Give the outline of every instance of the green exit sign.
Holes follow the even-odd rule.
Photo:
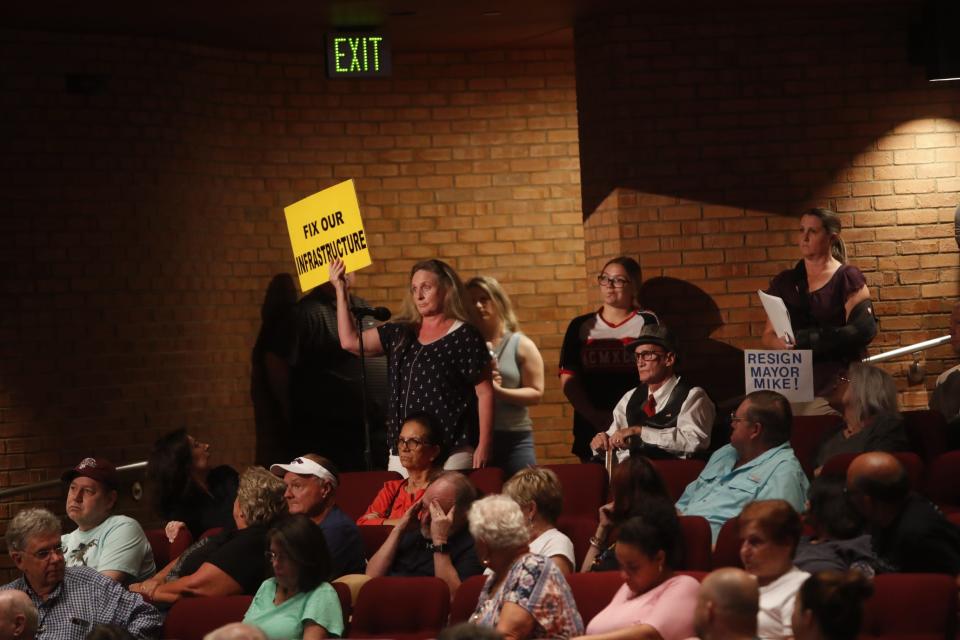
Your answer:
[[[389,44],[385,36],[378,33],[334,32],[327,34],[327,69],[329,78],[346,77],[365,77],[388,76],[391,71],[391,58]]]

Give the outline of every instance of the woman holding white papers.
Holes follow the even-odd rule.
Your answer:
[[[795,343],[778,334],[768,320],[763,336],[763,345],[769,349],[811,349],[814,357],[814,402],[793,407],[795,414],[814,414],[833,413],[826,399],[849,364],[864,358],[866,347],[877,333],[877,324],[865,279],[860,269],[846,263],[846,249],[840,236],[841,224],[837,215],[830,210],[815,208],[802,216],[799,246],[802,258],[794,268],[780,273],[772,281],[766,293],[782,298],[788,310],[795,338]]]

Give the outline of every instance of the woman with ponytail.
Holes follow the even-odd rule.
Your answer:
[[[836,388],[848,365],[863,358],[868,344],[877,333],[877,324],[865,279],[858,267],[847,264],[846,248],[840,236],[841,224],[838,214],[826,209],[814,208],[801,217],[799,246],[802,258],[794,267],[777,275],[765,293],[782,298],[789,313],[795,340],[777,334],[768,319],[762,338],[763,344],[767,349],[811,349],[814,357],[814,402],[793,406],[794,415],[836,413],[825,400]]]

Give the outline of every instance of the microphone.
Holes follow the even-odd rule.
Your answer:
[[[360,318],[368,316],[372,317],[376,320],[381,321],[385,321],[389,320],[392,314],[388,308],[384,307],[376,307],[354,306],[350,309],[355,317]]]

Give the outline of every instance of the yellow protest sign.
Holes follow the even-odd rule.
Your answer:
[[[372,262],[364,231],[353,180],[347,180],[288,206],[284,210],[301,290],[305,292],[329,280],[328,265],[339,256],[344,262],[347,273],[369,266]]]

